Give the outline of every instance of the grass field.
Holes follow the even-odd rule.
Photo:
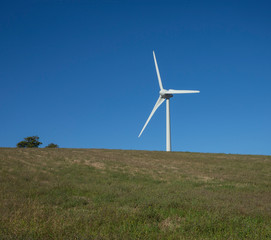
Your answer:
[[[188,153],[174,152],[170,153],[162,152],[84,149],[24,149],[0,148],[0,239],[185,239],[271,239],[271,156]]]

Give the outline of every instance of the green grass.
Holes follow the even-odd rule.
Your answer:
[[[185,239],[271,239],[271,156],[188,153],[108,150],[84,149],[16,149],[0,148],[0,239]]]

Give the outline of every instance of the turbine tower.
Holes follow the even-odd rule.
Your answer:
[[[171,151],[171,138],[170,119],[170,98],[172,98],[174,93],[175,94],[181,94],[194,93],[198,93],[201,91],[193,90],[178,90],[170,89],[168,90],[164,89],[162,83],[157,63],[154,51],[153,52],[154,62],[155,64],[158,81],[160,87],[160,91],[159,93],[160,95],[152,111],[147,120],[140,133],[138,137],[140,137],[155,112],[162,103],[166,100],[166,151]]]

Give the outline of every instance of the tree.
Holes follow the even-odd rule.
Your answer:
[[[40,144],[41,146],[42,142],[37,141],[39,140],[39,137],[37,136],[31,136],[29,137],[24,138],[24,141],[22,141],[18,143],[17,142],[17,147],[20,148],[38,148]]]
[[[59,148],[59,146],[57,144],[51,143],[49,144],[44,148]]]

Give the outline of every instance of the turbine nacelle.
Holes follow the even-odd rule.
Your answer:
[[[161,91],[159,92],[161,97],[167,99],[171,98],[172,97],[174,96],[170,93],[169,92],[169,91],[165,89],[161,89],[163,90],[159,90]]]

